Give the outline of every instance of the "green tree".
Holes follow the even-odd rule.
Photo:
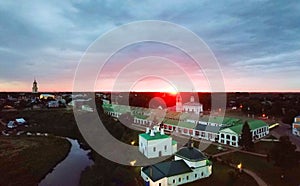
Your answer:
[[[296,146],[293,144],[291,142],[288,136],[283,136],[279,138],[279,143],[271,149],[270,153],[271,157],[275,164],[277,166],[285,170],[287,169],[298,165],[298,160],[296,151]]]
[[[246,121],[243,126],[242,131],[240,142],[240,146],[241,146],[247,150],[249,150],[253,149],[253,140],[252,133],[249,126],[248,122]]]
[[[296,110],[292,109],[290,109],[284,116],[282,120],[284,123],[292,125],[290,124],[292,124],[294,120],[294,116],[295,118],[298,114]]]

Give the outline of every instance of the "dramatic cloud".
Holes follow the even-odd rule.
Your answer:
[[[183,26],[195,33],[206,42],[216,56],[222,70],[227,91],[300,91],[300,75],[299,71],[300,61],[300,3],[293,1],[268,1],[262,0],[239,3],[232,1],[220,1],[213,3],[209,1],[167,1],[161,2],[145,1],[141,2],[132,0],[124,1],[84,1],[77,0],[69,1],[0,1],[0,91],[30,91],[33,78],[37,78],[41,91],[49,91],[72,90],[74,75],[78,64],[86,49],[98,38],[103,34],[116,27],[133,21],[150,20],[159,20],[172,22]],[[202,70],[194,66],[193,62],[183,55],[179,51],[168,46],[156,45],[147,43],[127,47],[114,56],[106,67],[106,73],[102,74],[104,84],[98,84],[97,89],[108,89],[110,84],[114,82],[114,78],[121,66],[139,57],[147,55],[160,55],[175,61],[191,76],[198,90],[210,91],[209,84],[206,80]],[[169,89],[165,84],[161,88],[159,82],[152,79],[142,83],[138,89],[147,86],[145,90]],[[173,71],[168,70],[167,65],[161,65],[160,69],[172,77],[176,77]],[[132,77],[124,76],[123,82]]]

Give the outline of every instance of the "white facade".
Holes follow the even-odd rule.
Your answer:
[[[259,139],[269,134],[269,127],[267,126],[263,126],[265,127],[256,128],[255,130],[251,130],[254,141],[255,140]]]
[[[298,116],[294,118],[294,123],[292,125],[292,134],[297,135],[295,136],[300,136],[300,116]]]
[[[163,156],[168,156],[174,154],[177,150],[177,143],[173,142],[171,137],[167,135],[164,134],[163,129],[160,132],[158,128],[157,128],[140,135],[139,136],[139,151],[148,158],[155,158]]]
[[[240,134],[237,133],[230,129],[231,127],[226,128],[226,124],[208,122],[206,121],[200,121],[189,119],[190,124],[198,124],[205,125],[211,128],[215,127],[219,129],[218,130],[214,129],[215,130],[200,129],[193,127],[194,128],[189,127],[173,125],[172,124],[164,123],[164,130],[170,132],[174,132],[179,133],[183,135],[206,140],[223,144],[229,145],[235,147],[239,146],[238,141],[239,143]],[[265,124],[264,126],[251,130],[254,140],[260,139],[269,134],[269,126]],[[152,125],[152,121],[147,118],[143,119],[134,117],[134,124],[142,125],[148,127]],[[105,113],[117,118],[122,114],[117,112],[111,111],[105,111]],[[292,131],[294,135],[299,135],[300,131],[299,129],[293,129]],[[297,121],[299,121],[300,126],[300,115]],[[219,131],[220,127],[225,128]],[[299,126],[296,123],[295,128]]]
[[[185,184],[201,179],[208,177],[212,174],[212,167],[210,164],[210,166],[198,168],[193,170],[192,172],[187,173],[173,176],[169,177],[165,177],[161,179],[154,182],[148,176],[142,172],[141,171],[141,176],[146,182],[146,179],[149,183],[149,186],[163,186],[180,185]]]
[[[236,147],[238,147],[238,145],[239,135],[230,129],[229,128],[225,128],[227,129],[224,129],[219,132],[219,136],[218,143],[224,144]]]
[[[230,145],[231,146],[237,147],[239,146],[238,141],[239,143],[240,134],[237,133],[229,128],[225,128],[225,129],[219,131],[219,135],[218,142],[222,144]],[[251,130],[253,138],[253,141],[264,137],[265,136],[269,134],[269,127],[267,126],[262,126],[264,127],[260,127],[253,130]]]
[[[180,95],[178,94],[176,98],[176,112],[190,112],[194,113],[199,114],[203,112],[203,105],[201,103],[195,102],[195,100],[194,96],[191,96],[190,100],[191,101],[183,104],[182,103],[182,99]]]

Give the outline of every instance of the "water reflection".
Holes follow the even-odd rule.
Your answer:
[[[49,173],[39,184],[39,186],[48,186],[53,185],[58,186],[56,185],[63,186],[74,186],[79,185],[79,184],[81,173],[85,168],[92,165],[93,161],[89,159],[88,154],[91,151],[87,150],[83,150],[80,146],[77,140],[66,138],[71,144],[72,145],[69,153],[66,158],[55,167],[52,172]]]

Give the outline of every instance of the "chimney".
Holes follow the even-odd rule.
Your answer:
[[[150,166],[149,169],[150,174],[150,178],[154,177],[153,176],[153,173],[152,166]]]
[[[146,131],[147,135],[150,131],[150,130],[147,126]]]
[[[153,126],[154,132],[159,132],[159,127],[158,126],[154,126],[154,128]]]
[[[162,135],[166,134],[164,133],[164,129],[162,128],[160,132],[161,136]]]
[[[195,146],[194,145],[192,139],[190,138],[188,142],[188,148],[191,149]]]
[[[151,136],[155,136],[154,130],[151,130],[150,135]]]

